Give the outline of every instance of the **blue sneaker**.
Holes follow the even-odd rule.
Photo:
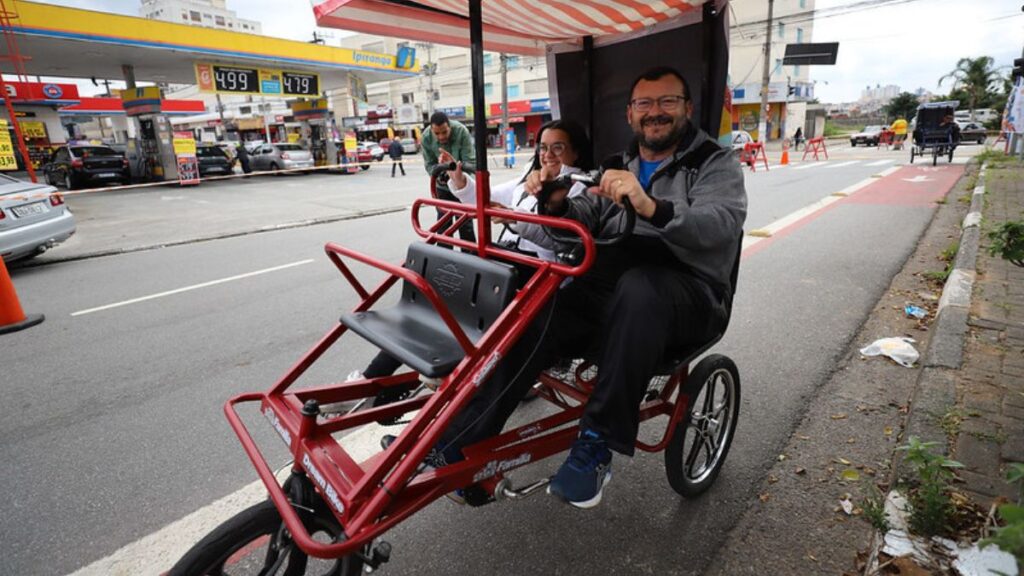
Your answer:
[[[611,463],[612,455],[605,442],[598,433],[590,430],[584,430],[573,444],[569,456],[548,485],[547,491],[574,506],[586,509],[600,504],[603,487],[611,480]]]

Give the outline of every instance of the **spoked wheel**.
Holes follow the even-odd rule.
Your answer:
[[[694,497],[706,491],[714,482],[725,460],[733,438],[739,414],[740,398],[740,379],[735,363],[726,356],[714,354],[702,359],[688,376],[692,392],[686,414],[675,430],[665,452],[665,464],[669,483],[676,492],[685,497]]]
[[[353,555],[338,559],[327,560],[306,556],[292,540],[277,510],[271,501],[267,500],[245,510],[222,524],[193,547],[169,572],[169,576],[281,575],[286,576],[312,575],[333,576],[359,576],[363,566],[362,558]],[[306,513],[305,523],[315,539],[325,542],[336,541],[342,534],[341,528],[328,513],[315,515]]]

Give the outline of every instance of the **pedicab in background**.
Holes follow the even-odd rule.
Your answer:
[[[956,136],[958,129],[954,130],[956,126],[955,121],[943,126],[943,119],[948,116],[952,116],[959,105],[958,101],[922,103],[918,108],[912,138],[910,161],[913,163],[915,156],[923,157],[930,152],[934,167],[939,156],[948,156],[948,161],[952,162],[954,151],[958,143]]]
[[[352,575],[387,562],[392,547],[380,539],[388,530],[447,493],[472,485],[475,504],[526,497],[548,483],[545,477],[517,490],[506,477],[507,472],[567,450],[579,431],[577,423],[593,383],[588,365],[582,363],[566,378],[542,374],[540,395],[555,406],[554,413],[463,449],[466,460],[429,470],[423,461],[447,427],[567,277],[582,275],[594,261],[596,241],[579,222],[490,207],[486,154],[483,50],[547,57],[552,115],[575,120],[590,129],[597,159],[618,151],[632,136],[623,118],[632,79],[641,71],[656,65],[673,65],[690,79],[695,122],[714,137],[719,133],[727,69],[728,18],[726,0],[696,5],[678,0],[664,0],[662,12],[630,1],[607,0],[596,10],[582,10],[571,0],[524,0],[517,3],[438,0],[399,3],[381,0],[322,0],[314,4],[318,25],[471,47],[478,200],[476,206],[425,198],[413,203],[413,229],[426,241],[412,243],[404,265],[393,265],[333,243],[326,246],[328,256],[363,299],[269,390],[239,395],[228,402],[224,411],[271,498],[237,515],[198,543],[172,570],[171,574],[218,574],[245,566],[260,574],[322,573]],[[689,364],[718,341],[667,358],[640,408],[642,422],[660,417],[664,432],[657,444],[636,443],[641,451],[663,451],[670,486],[683,496],[697,496],[714,482],[728,453],[739,411],[740,379],[734,363],[723,355],[709,355],[689,371]],[[394,376],[294,389],[294,382],[350,329],[414,369]],[[573,262],[547,262],[499,247],[491,242],[491,217],[544,224],[576,236],[583,254]],[[235,408],[254,403],[285,442],[293,459],[291,474],[282,486]],[[409,417],[406,427],[392,444],[360,462],[348,451],[341,435],[376,421]],[[382,388],[415,385],[421,376],[444,379],[438,389],[391,404],[325,418],[319,406],[373,398]],[[346,261],[362,262],[391,274],[372,291],[358,281]],[[378,308],[374,304],[401,279],[401,301],[391,308]],[[470,243],[453,234],[467,220],[475,220],[478,241]],[[423,208],[441,208],[445,214],[429,227],[419,224]],[[513,262],[536,269],[517,291]]]

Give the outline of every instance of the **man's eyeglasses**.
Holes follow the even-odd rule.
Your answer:
[[[657,98],[637,98],[632,100],[630,104],[634,111],[641,113],[649,112],[655,103],[657,103],[660,109],[667,112],[673,112],[684,102],[688,100],[688,97],[680,95],[667,95]]]
[[[541,155],[546,154],[549,152],[555,156],[560,157],[567,149],[567,145],[564,143],[557,142],[551,145],[543,144],[539,145],[539,151]]]

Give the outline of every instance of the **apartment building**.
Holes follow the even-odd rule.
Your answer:
[[[139,11],[140,16],[145,18],[219,29],[245,33],[261,34],[261,26],[260,22],[237,17],[236,12],[227,8],[225,0],[141,0],[141,5]]]

